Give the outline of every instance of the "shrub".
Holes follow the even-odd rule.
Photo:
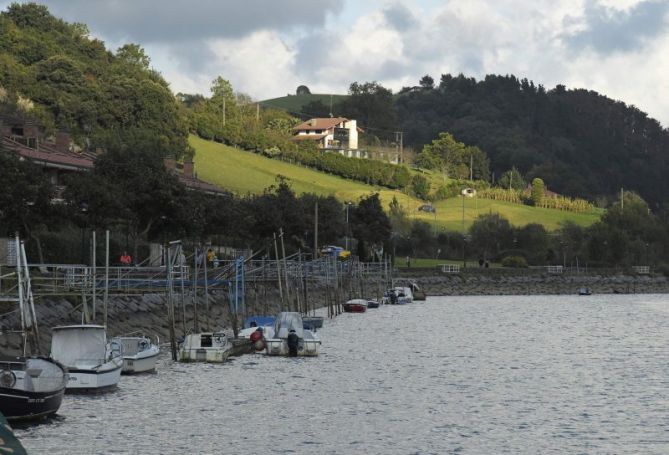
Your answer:
[[[528,264],[525,258],[521,256],[507,256],[501,261],[502,267],[519,268],[527,268]]]

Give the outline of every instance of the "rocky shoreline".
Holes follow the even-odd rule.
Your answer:
[[[455,274],[443,276],[425,276],[405,278],[415,280],[425,291],[429,295],[522,295],[577,294],[580,288],[585,287],[594,294],[665,293],[669,293],[669,280],[664,276],[634,275],[554,275],[550,274],[538,275],[482,275]]]

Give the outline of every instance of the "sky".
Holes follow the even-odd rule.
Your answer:
[[[444,72],[481,78],[488,74],[513,74],[549,88],[561,83],[570,88],[586,88],[636,106],[669,127],[669,0],[254,0],[41,0],[54,14],[70,22],[86,22],[93,36],[103,40],[112,51],[129,42],[140,44],[151,59],[151,65],[163,74],[175,92],[208,94],[211,81],[219,75],[230,81],[235,89],[259,100],[293,94],[298,85],[307,85],[313,93],[346,93],[351,82],[376,81],[395,91],[415,84],[427,73],[437,81]],[[0,8],[5,9],[10,1],[0,0]]]

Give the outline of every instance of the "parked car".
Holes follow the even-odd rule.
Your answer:
[[[426,205],[421,205],[418,209],[418,210],[430,213],[436,213],[436,208],[429,204],[424,204]]]

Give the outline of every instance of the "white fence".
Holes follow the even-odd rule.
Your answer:
[[[459,273],[460,271],[460,267],[459,265],[447,264],[440,264],[439,267],[441,268],[441,272],[444,273]]]

